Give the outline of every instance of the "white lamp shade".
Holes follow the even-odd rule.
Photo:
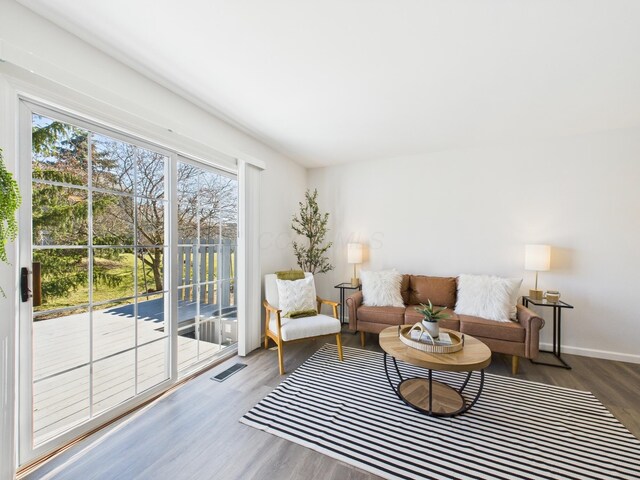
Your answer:
[[[550,255],[551,247],[548,245],[534,245],[530,244],[525,246],[525,270],[540,271],[546,271],[550,270]]]
[[[358,264],[362,263],[363,253],[362,248],[362,244],[358,243],[349,243],[347,246],[347,262],[351,264]]]

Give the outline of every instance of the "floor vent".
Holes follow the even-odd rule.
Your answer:
[[[221,382],[225,380],[232,375],[247,366],[247,364],[237,363],[216,375],[210,378],[216,381]]]

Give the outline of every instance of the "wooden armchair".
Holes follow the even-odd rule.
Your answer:
[[[289,318],[281,317],[281,311],[279,307],[278,292],[275,274],[267,274],[265,278],[265,299],[263,303],[265,310],[265,335],[264,346],[267,350],[270,338],[275,342],[278,348],[278,358],[280,375],[285,374],[283,354],[283,348],[285,344],[335,334],[338,351],[338,357],[342,362],[343,358],[341,335],[341,324],[338,318],[338,307],[339,303],[317,297],[317,307],[318,315],[299,318]],[[319,313],[323,304],[332,306],[333,317]],[[313,275],[306,272],[305,276]]]

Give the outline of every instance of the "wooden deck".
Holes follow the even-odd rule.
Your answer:
[[[137,319],[132,315],[126,314],[126,307],[122,307],[93,312],[93,401],[91,406],[89,357],[90,345],[90,325],[88,312],[34,322],[33,327],[34,361],[34,442],[39,444],[61,432],[126,400],[168,378],[168,341],[163,317],[158,315],[148,315]],[[178,370],[182,371],[194,364],[220,352],[224,346],[178,335]],[[151,343],[124,353],[118,353],[135,346],[137,329],[138,344]],[[188,315],[189,308],[183,306],[183,314]]]

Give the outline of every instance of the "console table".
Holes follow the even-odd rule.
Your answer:
[[[571,367],[561,356],[561,315],[563,309],[573,309],[573,306],[563,301],[553,302],[549,302],[545,299],[539,300],[534,299],[528,296],[523,296],[522,299],[523,306],[527,307],[531,304],[536,306],[553,308],[553,342],[551,351],[545,350],[540,350],[541,353],[550,353],[561,363],[549,363],[530,360],[533,364],[543,365],[567,369],[571,369]]]

